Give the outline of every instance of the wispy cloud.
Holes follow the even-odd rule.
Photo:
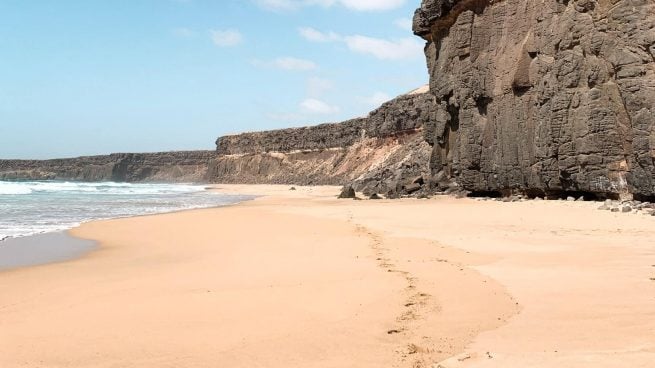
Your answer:
[[[338,113],[340,111],[340,107],[331,105],[324,101],[314,98],[308,98],[301,102],[300,106],[303,111],[310,114],[327,115]]]
[[[332,31],[327,32],[323,32],[310,27],[299,28],[299,34],[305,39],[311,42],[344,42],[349,49],[354,52],[370,55],[382,60],[406,60],[420,58],[423,53],[423,44],[414,37],[408,37],[397,39],[386,39],[357,35],[342,36]]]
[[[393,40],[383,39],[357,35],[347,36],[343,39],[350,50],[359,53],[371,55],[382,60],[400,60],[415,59],[421,56],[423,51],[423,44],[414,38],[410,37]]]
[[[324,95],[335,87],[331,80],[317,77],[311,77],[307,79],[307,89],[306,96],[298,105],[297,111],[275,111],[265,114],[266,118],[276,121],[280,121],[294,125],[299,123],[305,125],[313,121],[325,119],[325,116],[333,115],[340,112],[341,108],[326,101]]]
[[[410,31],[412,30],[413,21],[409,18],[399,18],[395,20],[394,20],[393,24],[397,27],[403,30]]]
[[[359,11],[376,11],[389,10],[398,8],[402,6],[406,3],[406,0],[339,0],[340,3],[347,8]]]
[[[317,77],[310,77],[307,82],[307,96],[315,98],[322,96],[326,92],[333,89],[334,85],[332,81],[325,79]]]
[[[408,0],[253,0],[256,4],[265,9],[275,11],[291,11],[310,6],[318,6],[328,8],[337,4],[348,9],[356,11],[380,11],[396,9],[404,5]]]
[[[212,40],[215,45],[221,47],[229,47],[238,45],[243,42],[243,36],[238,30],[234,29],[229,29],[225,30],[210,30]]]
[[[331,31],[327,32],[322,32],[310,27],[300,27],[299,30],[300,35],[307,40],[313,42],[331,42],[340,40],[342,38],[336,33]]]
[[[364,97],[360,99],[367,107],[375,108],[392,99],[391,98],[388,94],[379,91],[374,93],[370,96]]]
[[[270,61],[254,60],[251,61],[251,64],[258,67],[263,67],[274,68],[283,70],[296,71],[309,71],[317,69],[318,65],[312,61],[293,57],[280,57]]]
[[[336,3],[336,0],[254,0],[256,4],[265,9],[275,11],[287,11],[296,10],[303,7],[312,6],[316,6],[329,7]]]
[[[192,38],[196,36],[196,32],[188,28],[184,27],[179,27],[175,28],[171,31],[173,35],[179,38]]]

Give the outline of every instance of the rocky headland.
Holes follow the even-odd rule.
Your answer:
[[[425,128],[426,138],[433,148],[430,170],[434,179],[452,178],[467,191],[482,194],[506,194],[520,192],[533,196],[564,196],[574,193],[595,197],[652,199],[655,192],[655,7],[654,1],[566,0],[424,0],[414,16],[414,32],[426,40],[425,52],[430,79],[430,93],[436,98],[435,117]]]
[[[317,185],[323,184],[334,185],[353,183],[357,190],[369,193],[398,193],[413,180],[427,181],[429,177],[429,162],[432,149],[422,136],[424,128],[434,116],[434,106],[433,97],[427,93],[427,88],[421,88],[385,103],[366,117],[349,120],[341,123],[325,124],[311,127],[242,134],[222,137],[217,140],[217,156],[210,162],[208,177],[212,182]]]

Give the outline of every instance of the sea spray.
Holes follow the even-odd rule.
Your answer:
[[[107,182],[89,183],[54,181],[0,181],[0,241],[9,238],[70,229],[86,221],[170,212],[187,209],[205,208],[232,204],[253,198],[250,196],[228,195],[220,194],[206,190],[205,186],[169,184],[138,184]]]

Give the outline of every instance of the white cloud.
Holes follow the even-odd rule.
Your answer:
[[[390,100],[391,100],[391,97],[385,93],[381,92],[376,92],[372,95],[367,97],[365,97],[361,99],[363,103],[370,107],[377,107]]]
[[[424,45],[414,37],[407,37],[394,40],[390,40],[359,35],[342,36],[334,32],[323,32],[310,27],[299,28],[300,35],[307,40],[313,42],[344,42],[351,51],[371,55],[379,59],[386,60],[400,60],[413,59],[422,57]]]
[[[273,68],[292,71],[309,71],[317,69],[318,65],[312,61],[308,60],[291,57],[280,57],[270,61],[255,60],[251,61],[251,64],[258,67],[264,67]]]
[[[191,38],[195,36],[196,32],[188,28],[182,27],[177,27],[179,28],[174,28],[172,31],[173,35],[180,38]]]
[[[333,106],[321,100],[313,98],[308,98],[301,102],[300,106],[303,111],[307,113],[313,114],[317,114],[326,115],[338,113],[341,109],[337,106]]]
[[[310,27],[303,27],[299,28],[299,32],[302,37],[309,41],[316,42],[331,42],[340,40],[342,38],[336,33],[331,31],[327,32],[322,32]]]
[[[400,18],[393,21],[394,25],[401,29],[408,31],[411,31],[413,23],[411,19],[407,18]]]
[[[371,55],[379,59],[386,60],[393,60],[414,59],[420,57],[423,52],[423,44],[414,38],[410,37],[394,40],[390,40],[375,38],[360,35],[346,36],[344,39],[349,49],[355,52]]]
[[[296,10],[302,7],[311,6],[316,6],[329,7],[333,5],[337,0],[255,0],[256,4],[265,9],[276,11],[285,11]]]
[[[395,9],[404,5],[408,0],[254,0],[256,4],[265,9],[276,11],[290,11],[309,6],[320,6],[326,8],[338,4],[348,9],[359,11],[379,11]]]
[[[398,8],[402,6],[406,3],[406,0],[340,0],[340,3],[347,8],[359,11],[372,11],[389,10]]]
[[[307,95],[310,97],[319,97],[327,91],[332,90],[334,86],[331,80],[315,77],[310,77],[307,82]]]
[[[221,47],[228,47],[235,46],[243,42],[243,36],[238,30],[232,29],[228,29],[226,30],[210,30],[211,38],[215,45]]]
[[[309,60],[302,59],[290,57],[282,57],[274,60],[273,63],[274,66],[280,69],[288,70],[292,70],[305,71],[317,69],[318,66],[313,62]]]

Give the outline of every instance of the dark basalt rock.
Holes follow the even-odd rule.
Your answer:
[[[593,194],[596,198],[638,197],[651,199],[655,194],[655,2],[623,0],[604,2],[585,0],[560,1],[512,0],[424,0],[414,17],[414,32],[427,41],[425,51],[430,77],[430,92],[436,99],[435,118],[425,127],[426,139],[433,147],[430,168],[433,176],[443,173],[470,192],[525,191],[533,196],[561,197],[570,192]]]
[[[355,199],[357,198],[356,193],[354,189],[351,185],[347,185],[342,188],[341,192],[338,197],[340,199]]]

